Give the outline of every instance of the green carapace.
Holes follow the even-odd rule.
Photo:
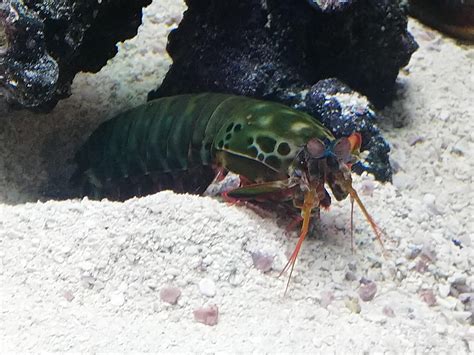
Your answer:
[[[205,93],[194,95],[181,95],[157,99],[123,113],[105,122],[94,132],[75,157],[78,168],[72,180],[82,185],[84,193],[98,197],[127,198],[137,194],[141,195],[165,188],[189,192],[202,192],[211,181],[215,169],[220,168],[237,173],[254,182],[279,180],[289,177],[288,170],[296,155],[311,138],[317,138],[323,141],[334,141],[332,134],[310,115],[277,103],[224,94]]]

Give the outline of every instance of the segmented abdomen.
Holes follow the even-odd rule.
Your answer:
[[[150,193],[147,188],[144,192],[137,191],[123,192],[127,185],[138,185],[143,189],[145,185],[156,185],[153,190],[168,188],[179,189],[179,184],[198,185],[207,183],[212,173],[210,166],[211,162],[210,141],[215,134],[212,129],[220,128],[214,124],[209,126],[210,119],[218,106],[231,96],[220,94],[200,94],[198,95],[182,95],[158,99],[123,113],[101,124],[75,156],[78,168],[72,180],[82,185],[85,189],[85,194],[91,194],[100,197],[104,195],[117,195],[121,199],[138,194]],[[202,189],[201,186],[183,186],[182,190]],[[191,178],[195,179],[202,176],[203,182],[197,181],[193,184]],[[122,187],[121,191],[113,193],[116,186]]]

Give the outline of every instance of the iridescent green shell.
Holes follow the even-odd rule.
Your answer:
[[[213,154],[217,163],[232,171],[244,176],[255,182],[276,180],[288,177],[288,168],[301,148],[312,138],[318,138],[322,140],[334,140],[332,134],[310,115],[277,103],[252,99],[244,97],[231,97],[217,109],[215,114],[224,117],[219,129],[213,141]]]
[[[209,93],[194,95],[183,95],[161,98],[120,114],[104,123],[94,132],[75,157],[78,168],[72,180],[101,189],[118,181],[153,176],[159,180],[167,174],[170,184],[178,178],[188,183],[193,174],[210,174],[211,167],[220,166],[256,182],[263,181],[271,181],[287,177],[290,164],[302,146],[312,138],[334,140],[332,134],[316,120],[307,114],[277,103],[257,100],[239,96]]]

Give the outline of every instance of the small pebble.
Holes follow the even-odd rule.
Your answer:
[[[121,293],[115,293],[117,294],[112,294],[110,297],[110,303],[115,306],[122,306],[125,302],[125,298],[123,294]]]
[[[348,268],[349,270],[354,272],[355,271],[357,270],[357,263],[354,261],[352,261],[348,263]]]
[[[389,306],[384,306],[382,310],[383,314],[387,316],[387,317],[394,318],[395,316],[394,310]]]
[[[398,266],[405,264],[406,260],[404,257],[400,257],[395,260],[395,265]]]
[[[274,259],[274,257],[268,254],[260,252],[252,252],[251,254],[253,263],[256,269],[257,269],[263,272],[267,272],[271,270]]]
[[[374,298],[377,291],[377,287],[375,282],[369,280],[361,280],[361,282],[364,281],[363,282],[360,287],[358,292],[360,297],[362,301],[366,302],[370,301]]]
[[[206,296],[211,297],[215,296],[216,292],[216,287],[215,283],[211,279],[205,278],[199,282],[199,289],[201,293],[202,294]]]
[[[354,281],[358,278],[357,277],[354,272],[353,272],[349,270],[349,271],[346,272],[344,278],[346,279],[344,280],[350,281]]]
[[[64,298],[69,302],[72,302],[70,301],[74,300],[75,296],[74,295],[71,291],[68,290],[63,293]]]
[[[193,311],[194,317],[194,318],[197,322],[202,323],[206,325],[213,326],[217,324],[218,322],[218,307],[215,305],[210,305],[210,306],[198,308]]]
[[[424,259],[419,259],[415,266],[415,270],[419,272],[420,273],[424,273],[426,272],[428,268],[428,264],[427,263]]]
[[[407,251],[405,255],[407,259],[412,260],[414,259],[421,253],[422,249],[421,247],[415,246],[410,246]]]
[[[334,295],[332,291],[327,291],[327,290],[321,292],[321,296],[320,303],[321,307],[326,308],[331,304],[334,299]]]
[[[430,289],[424,289],[426,290],[421,290],[419,294],[421,298],[427,305],[431,307],[437,304],[436,298],[432,290]]]
[[[449,296],[451,287],[450,286],[449,284],[442,284],[438,286],[439,295],[443,298],[445,298]]]
[[[462,303],[466,303],[472,301],[474,301],[474,293],[463,293],[459,294],[458,298]]]
[[[453,276],[449,277],[448,282],[449,282],[453,285],[465,285],[467,280],[466,276],[460,273],[455,273]]]
[[[353,313],[359,314],[361,311],[361,306],[359,302],[358,298],[354,297],[350,297],[345,299],[345,306]]]
[[[176,304],[178,300],[181,295],[181,292],[179,288],[171,286],[167,286],[167,287],[162,288],[160,292],[160,299],[165,302],[171,304]]]
[[[450,295],[454,297],[458,297],[460,293],[454,285],[451,285],[450,290]]]
[[[416,145],[416,144],[424,142],[424,137],[420,136],[413,136],[408,139],[408,142],[411,147],[412,146]]]

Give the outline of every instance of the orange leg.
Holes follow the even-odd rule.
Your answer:
[[[370,225],[375,235],[383,250],[385,251],[385,250],[382,238],[383,232],[370,215],[360,199],[357,193],[352,187],[353,186],[348,186],[348,190],[350,195],[353,200],[355,200],[362,212],[364,216]]]
[[[280,276],[290,268],[290,273],[285,290],[285,294],[287,292],[296,261],[303,242],[305,239],[308,233],[309,226],[311,214],[314,204],[314,200],[317,193],[312,189],[306,193],[304,201],[302,208],[303,219],[303,223],[299,238],[295,248],[287,263],[281,272],[279,276]]]

